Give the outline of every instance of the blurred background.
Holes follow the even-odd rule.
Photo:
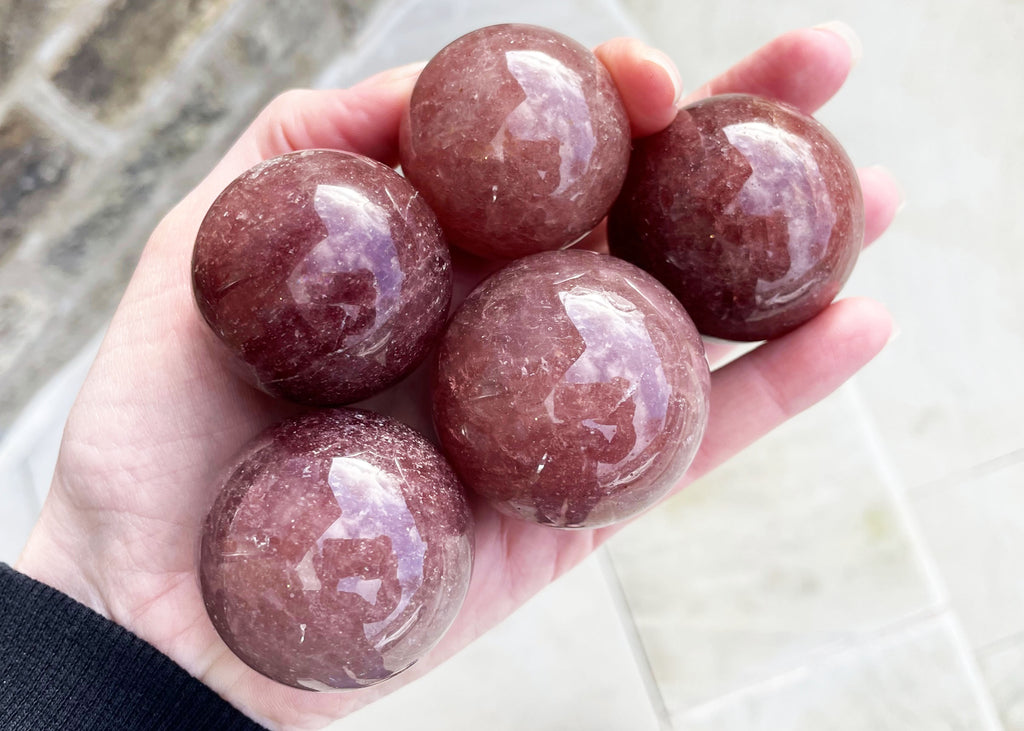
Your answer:
[[[902,181],[908,201],[888,234],[862,258],[846,291],[886,302],[903,331],[874,362],[844,388],[630,527],[590,559],[437,672],[330,727],[339,731],[386,728],[457,729],[987,729],[1024,730],[1024,320],[1024,81],[1024,4],[1017,0],[936,1],[780,0],[776,2],[645,0],[301,0],[285,4],[240,0],[0,0],[0,560],[15,561],[47,491],[63,422],[148,233],[166,210],[202,176],[264,103],[289,86],[344,86],[389,66],[428,57],[458,35],[481,25],[512,20],[548,25],[591,45],[616,35],[637,35],[670,53],[690,90],[786,29],[842,19],[859,33],[865,54],[843,90],[819,115],[860,165],[883,163]]]

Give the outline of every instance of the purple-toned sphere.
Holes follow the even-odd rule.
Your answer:
[[[252,383],[272,395],[304,403],[334,405],[363,399],[399,379],[421,360],[440,335],[451,297],[450,254],[435,216],[409,183],[388,166],[355,154],[329,150],[309,150],[284,155],[258,164],[231,183],[214,202],[199,229],[192,260],[193,290],[201,315],[234,357],[235,367]]]
[[[607,213],[625,177],[630,147],[630,128],[625,109],[609,73],[591,51],[564,35],[537,26],[510,24],[486,27],[464,35],[440,51],[420,73],[401,129],[400,144],[402,171],[433,207],[450,242],[481,257],[510,259],[570,245],[591,230]]]
[[[679,298],[701,333],[727,339],[752,341],[779,337],[812,318],[833,300],[852,271],[863,242],[864,217],[862,196],[855,167],[836,139],[819,122],[786,105],[749,95],[726,95],[704,99],[681,110],[668,129],[637,142],[624,188],[609,217],[610,250],[651,272]]]
[[[411,429],[394,420],[365,411],[341,409],[310,414],[281,424],[260,435],[244,450],[224,484],[204,524],[199,574],[205,605],[216,630],[233,652],[252,668],[280,683],[313,691],[364,687],[382,681],[411,666],[438,641],[455,617],[468,588],[472,564],[472,520],[459,480],[436,449]]]
[[[433,390],[434,421],[442,446],[463,482],[505,513],[554,527],[596,527],[631,517],[654,503],[676,484],[694,457],[708,420],[709,370],[700,336],[678,301],[651,276],[625,261],[586,251],[570,250],[537,254],[509,264],[474,291],[455,314],[441,343]]]

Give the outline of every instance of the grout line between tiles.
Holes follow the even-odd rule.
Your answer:
[[[780,690],[813,676],[822,666],[841,656],[862,652],[867,647],[878,647],[899,642],[900,638],[929,623],[940,623],[950,627],[959,620],[950,607],[936,605],[924,609],[863,634],[862,640],[855,643],[847,643],[837,649],[813,653],[805,656],[802,662],[775,674],[744,684],[736,686],[716,696],[689,706],[678,716],[683,719],[707,719],[722,709],[736,703],[739,699],[774,689]],[[997,725],[992,727],[992,731],[1003,728]]]
[[[665,731],[672,729],[671,717],[649,659],[612,558],[606,545],[598,549],[598,559],[618,617],[633,655],[635,663],[661,729]]]
[[[64,138],[78,152],[92,158],[103,159],[110,156],[112,151],[121,149],[125,141],[124,133],[112,130],[96,120],[88,113],[77,106],[47,79],[37,78],[23,89],[18,101],[25,108]]]
[[[1018,631],[987,642],[975,648],[975,655],[989,654],[1000,652],[1020,645],[1024,645],[1024,631]]]
[[[879,434],[862,395],[854,382],[847,382],[841,390],[853,412],[872,460],[875,470],[889,493],[895,509],[908,535],[930,590],[934,597],[941,603],[949,604],[949,593],[944,579],[932,555],[928,544],[912,510],[903,481],[897,473],[886,453]]]
[[[853,411],[876,469],[884,485],[888,490],[896,512],[900,517],[914,547],[927,580],[941,602],[949,603],[949,590],[911,506],[907,490],[888,455],[865,399],[854,380],[842,386],[842,391]],[[949,614],[950,637],[960,657],[969,684],[986,724],[986,728],[1001,731],[1005,731],[991,692],[984,680],[976,655],[969,642],[960,617],[951,606]]]
[[[927,482],[909,488],[910,493],[916,496],[952,488],[967,481],[971,481],[991,475],[1024,462],[1024,446],[990,459],[978,463]]]
[[[912,612],[887,623],[875,626],[865,631],[853,633],[852,636],[828,643],[805,654],[792,665],[763,676],[725,688],[718,695],[699,700],[681,711],[677,716],[685,718],[709,714],[741,697],[774,687],[784,687],[794,681],[806,676],[817,667],[838,655],[853,652],[859,647],[911,632],[917,627],[931,622],[942,621],[949,625],[958,620],[949,604],[937,603]]]

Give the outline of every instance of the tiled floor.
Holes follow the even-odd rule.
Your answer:
[[[516,6],[468,0],[398,2],[372,23],[359,46],[323,72],[321,84],[343,84],[383,67],[426,56],[465,29],[502,20],[527,20],[560,28],[588,44],[621,33],[641,33],[674,55],[689,88],[787,28],[843,18],[861,34],[865,55],[842,93],[820,113],[860,164],[884,162],[902,179],[908,202],[891,232],[863,258],[847,290],[887,302],[903,332],[855,381],[618,536],[609,546],[434,674],[332,726],[338,731],[398,727],[412,718],[427,728],[644,729],[1024,729],[1024,427],[1024,224],[1017,212],[1024,197],[1024,84],[1024,4],[1010,0],[887,3],[846,0],[776,2],[641,0],[520,1]],[[24,415],[0,447],[0,559],[13,560],[40,503],[64,413],[89,360],[85,353]]]
[[[859,428],[835,429],[850,417],[848,399],[838,398],[819,404],[707,478],[702,480],[612,541],[609,547],[654,672],[672,717],[741,688],[800,669],[809,658],[845,651],[875,633],[933,610],[942,600],[922,569],[918,552],[885,483],[878,474]]]

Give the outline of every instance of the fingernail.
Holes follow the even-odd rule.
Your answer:
[[[674,62],[663,52],[657,49],[648,47],[644,52],[644,58],[649,61],[661,67],[671,79],[675,93],[673,101],[673,105],[678,104],[683,94],[683,84],[681,76]]]
[[[887,346],[897,339],[901,335],[902,331],[899,325],[894,321],[892,328],[888,338],[886,342],[886,346]]]
[[[390,80],[398,81],[413,77],[418,75],[426,65],[426,61],[420,61],[397,67],[388,72],[388,76]]]
[[[847,24],[841,21],[836,20],[824,23],[814,26],[815,30],[822,30],[831,32],[837,35],[845,41],[849,48],[851,55],[851,67],[856,65],[861,60],[863,53],[863,47],[859,38],[853,29]]]

